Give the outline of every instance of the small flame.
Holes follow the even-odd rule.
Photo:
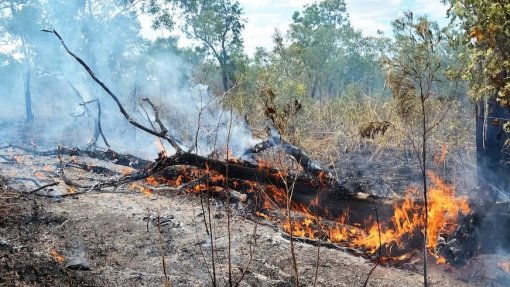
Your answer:
[[[54,261],[60,264],[63,263],[64,259],[65,259],[64,256],[63,256],[57,252],[55,248],[51,248],[50,251],[51,256],[53,257]]]
[[[72,186],[68,186],[67,189],[67,193],[70,194],[75,194],[77,190],[76,188]]]
[[[129,185],[129,189],[133,191],[137,190],[143,193],[145,197],[149,198],[151,197],[153,192],[152,191],[150,188],[148,188],[136,183],[133,183]]]
[[[364,225],[357,223],[345,224],[348,220],[349,210],[345,210],[337,220],[334,227],[323,225],[320,220],[316,220],[306,206],[294,204],[291,207],[293,211],[298,211],[306,215],[304,219],[290,222],[287,220],[283,225],[283,229],[294,236],[316,239],[317,230],[323,230],[328,236],[330,242],[343,244],[355,248],[362,248],[370,253],[375,253],[381,244],[391,248],[401,248],[408,239],[415,236],[421,232],[425,223],[424,208],[414,199],[419,193],[417,188],[411,188],[407,192],[403,202],[395,207],[393,216],[390,223],[382,222],[378,223],[373,218],[369,218]],[[440,235],[454,232],[458,224],[458,218],[460,214],[466,215],[471,211],[467,199],[456,197],[454,187],[445,183],[432,172],[427,172],[432,184],[428,192],[429,203],[428,208],[428,228],[427,247],[432,254]],[[264,202],[264,208],[274,208],[274,203],[280,204],[285,202],[287,194],[283,190],[273,187],[266,189],[266,195],[272,199]],[[403,255],[390,259],[397,261],[410,259],[413,255],[408,252]],[[445,258],[436,256],[438,264],[447,263]],[[273,206],[267,203],[272,202]],[[316,198],[311,203],[313,204]]]

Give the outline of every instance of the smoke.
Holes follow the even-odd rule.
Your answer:
[[[23,121],[25,116],[25,78],[30,77],[30,89],[35,120],[33,127],[21,140],[32,137],[40,147],[50,148],[57,144],[85,146],[92,137],[98,112],[96,104],[83,104],[97,99],[101,106],[101,120],[104,133],[113,150],[129,153],[148,158],[155,157],[158,151],[157,138],[135,128],[123,117],[115,103],[90,77],[76,61],[68,55],[54,36],[39,30],[44,29],[55,29],[64,39],[68,47],[88,64],[94,72],[118,97],[128,112],[138,121],[147,126],[155,125],[153,111],[142,101],[145,96],[161,108],[161,117],[173,136],[187,149],[197,145],[199,154],[209,154],[214,150],[225,152],[227,145],[237,156],[254,143],[250,131],[234,114],[221,108],[217,98],[210,94],[206,86],[188,84],[188,77],[192,68],[168,48],[155,46],[140,35],[140,22],[133,12],[125,9],[116,1],[78,1],[49,0],[45,1],[28,1],[0,18],[12,28],[1,29],[0,35],[16,47],[12,53],[0,54],[0,82],[2,89],[0,111],[0,121],[8,122],[10,128],[15,129],[14,123]],[[21,139],[11,132],[4,131],[1,141],[15,142]],[[16,24],[23,23],[23,28],[17,28]],[[99,146],[105,147],[100,140]]]

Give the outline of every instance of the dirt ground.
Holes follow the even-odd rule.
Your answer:
[[[26,193],[35,187],[28,178],[37,178],[43,184],[59,178],[55,173],[59,161],[54,157],[40,157],[13,150],[4,150],[6,156],[0,162],[0,268],[0,286],[164,286],[165,279],[162,257],[165,261],[166,273],[172,286],[212,286],[212,278],[215,273],[218,286],[228,286],[228,271],[227,254],[228,250],[227,219],[225,200],[218,197],[211,199],[212,239],[206,232],[200,197],[177,190],[168,189],[149,195],[130,190],[127,186],[114,190],[63,197],[48,198],[44,196],[68,193],[69,189],[63,184],[44,190],[37,195]],[[244,270],[248,267],[240,286],[295,286],[289,242],[275,226],[259,220],[246,212],[246,206],[238,202],[232,206],[233,214],[231,222],[232,270],[234,281],[238,281]],[[319,251],[315,245],[297,242],[295,247],[301,286],[313,286],[317,272],[316,286],[362,286],[374,262],[341,250],[323,247]],[[458,269],[442,265],[430,264],[430,286],[506,286],[509,274],[496,266],[503,258],[479,255],[472,259],[468,265]],[[422,286],[421,256],[418,252],[411,261],[397,267],[376,267],[367,286]],[[98,179],[98,175],[68,166],[65,174],[74,179],[91,182]],[[64,162],[75,161],[108,168],[120,173],[126,168],[88,158],[63,158]],[[214,247],[214,272],[210,246]],[[110,178],[111,174],[102,174],[101,179]]]

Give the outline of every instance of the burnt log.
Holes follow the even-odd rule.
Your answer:
[[[6,146],[0,147],[0,149],[4,149],[9,148],[18,149],[26,152],[32,154],[40,156],[57,156],[61,155],[76,156],[85,156],[114,163],[114,164],[131,167],[135,169],[141,169],[145,167],[150,165],[152,161],[145,160],[135,156],[127,154],[118,153],[112,150],[108,150],[104,151],[96,150],[82,149],[75,147],[58,146],[57,149],[52,150],[42,151],[18,145],[10,144]]]
[[[451,264],[455,266],[462,266],[472,257],[477,253],[490,254],[495,254],[501,252],[510,252],[510,202],[494,203],[478,205],[472,205],[473,212],[466,217],[462,218],[456,231],[453,235],[446,239],[442,239],[439,243],[436,251],[447,260]]]
[[[245,162],[241,163],[233,163],[221,161],[189,153],[184,153],[159,159],[152,168],[153,174],[162,170],[166,167],[180,165],[193,166],[202,169],[208,169],[224,175],[228,172],[229,179],[243,181],[250,181],[266,186],[273,186],[282,190],[289,188],[292,193],[292,202],[298,205],[306,207],[311,212],[324,218],[337,219],[348,210],[349,216],[346,224],[362,223],[368,218],[375,215],[374,207],[378,209],[380,221],[389,221],[393,215],[394,205],[401,199],[387,199],[367,194],[361,187],[354,189],[347,181],[340,182],[330,178],[323,178],[306,174],[293,174],[283,175],[277,169],[263,168]],[[317,200],[319,204],[311,204]]]
[[[253,159],[253,155],[260,153],[275,146],[279,146],[299,164],[304,170],[312,175],[318,175],[321,173],[328,174],[321,166],[321,165],[312,159],[303,151],[299,148],[277,135],[272,135],[269,139],[262,142],[249,149],[244,152],[243,157],[247,157]]]

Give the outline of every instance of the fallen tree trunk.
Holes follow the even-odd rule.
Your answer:
[[[394,210],[393,205],[401,199],[386,199],[370,195],[361,190],[355,190],[343,183],[330,178],[322,179],[317,176],[311,176],[307,174],[285,175],[275,169],[258,167],[247,163],[229,163],[189,153],[185,153],[159,159],[156,165],[152,167],[154,173],[161,171],[166,167],[180,165],[187,165],[210,170],[225,175],[228,167],[229,179],[254,182],[266,186],[273,186],[283,191],[287,188],[292,187],[292,202],[305,207],[310,211],[322,217],[336,219],[348,211],[349,215],[347,224],[362,223],[368,218],[374,215],[374,207],[378,209],[381,220],[390,220]],[[314,201],[320,203],[315,205]]]
[[[145,160],[135,156],[128,154],[124,154],[118,153],[112,150],[103,151],[97,150],[81,149],[77,147],[72,147],[58,146],[56,150],[41,151],[34,149],[28,148],[24,146],[10,144],[0,148],[1,149],[12,148],[21,150],[35,155],[42,156],[57,156],[61,155],[76,156],[87,156],[93,158],[111,162],[118,165],[126,166],[131,167],[135,169],[140,169],[150,165],[152,161]]]

